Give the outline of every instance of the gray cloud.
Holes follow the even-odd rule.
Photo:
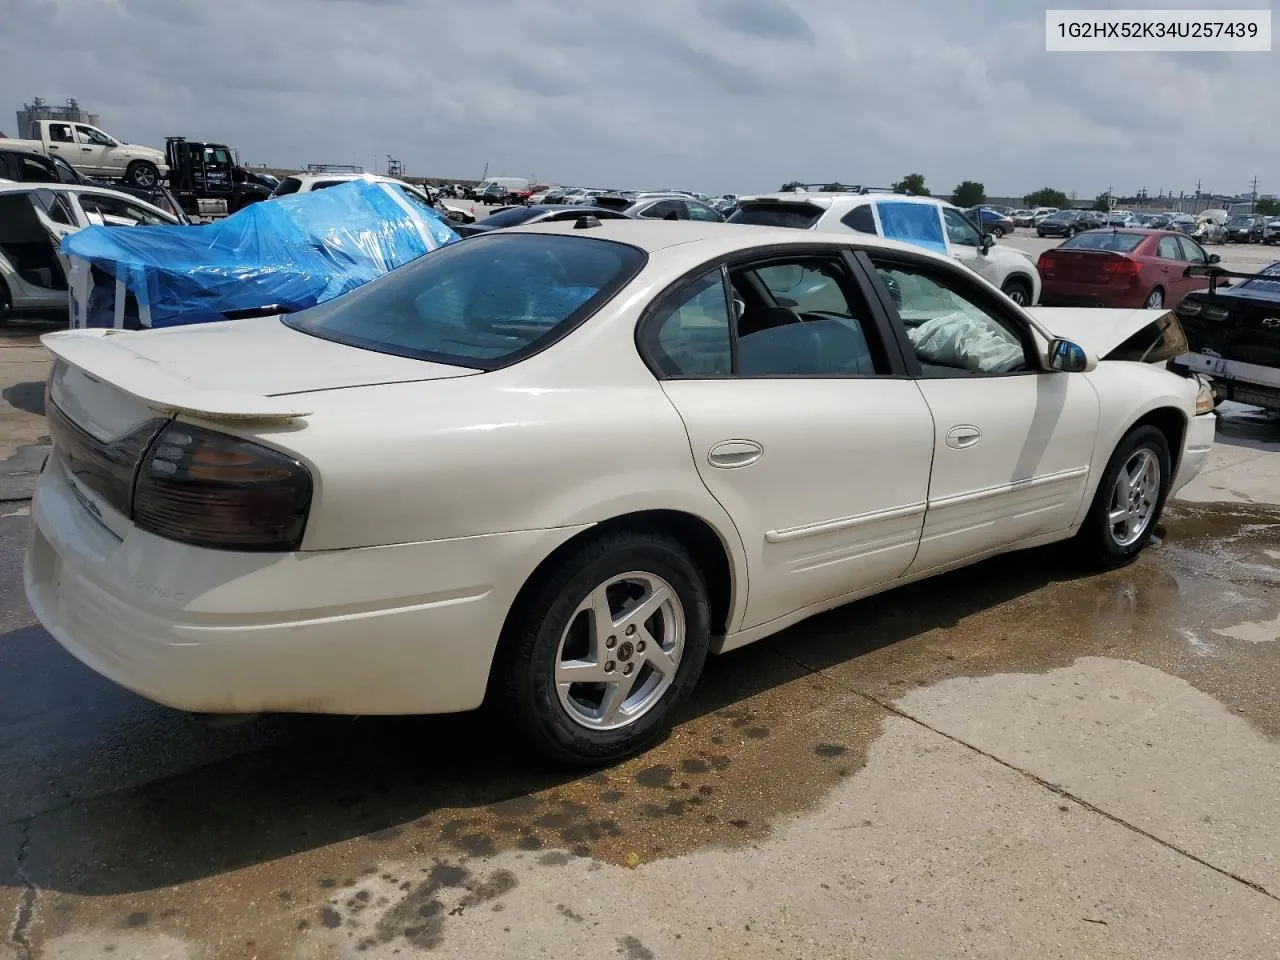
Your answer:
[[[416,174],[461,177],[510,173],[599,186],[683,186],[717,192],[768,190],[791,178],[887,184],[910,170],[924,172],[932,189],[945,193],[962,179],[981,179],[992,194],[1020,194],[1048,183],[1089,197],[1107,187],[1193,189],[1197,178],[1219,190],[1242,190],[1256,173],[1265,192],[1280,192],[1270,159],[1280,153],[1280,134],[1267,120],[1275,108],[1280,66],[1272,54],[1046,54],[1043,12],[1021,0],[992,0],[980,5],[928,0],[874,7],[833,0],[677,0],[639,6],[593,0],[470,0],[462,4],[420,4],[388,0],[221,0],[213,6],[160,0],[0,0],[0,92],[0,127],[10,132],[23,96],[78,97],[122,138],[158,146],[172,133],[222,140],[238,147],[246,160],[280,166],[353,161],[370,167],[390,153]],[[1163,5],[1230,6],[1240,0],[1162,0]],[[1132,0],[1092,0],[1091,6],[1132,6]]]
[[[703,5],[706,15],[732,30],[748,35],[785,40],[808,40],[814,36],[809,24],[782,0],[716,0]]]

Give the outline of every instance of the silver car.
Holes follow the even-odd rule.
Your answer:
[[[608,194],[595,199],[599,206],[622,210],[630,216],[642,219],[669,219],[723,222],[725,218],[709,204],[694,198],[691,194],[668,192],[642,193]]]
[[[1264,227],[1263,239],[1263,243],[1268,245],[1275,243],[1280,242],[1280,217],[1268,219]]]
[[[0,183],[0,324],[17,314],[49,315],[69,310],[67,266],[58,250],[62,238],[90,225],[121,226],[179,224],[179,218],[136,197],[106,187],[43,183]]]

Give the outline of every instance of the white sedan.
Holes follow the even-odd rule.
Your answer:
[[[55,449],[37,484],[24,582],[32,607],[53,636],[93,669],[148,698],[195,712],[419,713],[470,710],[489,697],[539,749],[568,762],[608,762],[654,742],[695,685],[707,654],[737,648],[834,606],[1000,553],[1071,538],[1101,565],[1125,562],[1147,545],[1166,498],[1200,470],[1215,436],[1211,394],[1200,380],[1164,368],[1186,345],[1170,312],[1021,309],[951,258],[872,237],[680,221],[599,221],[587,218],[491,233],[445,247],[339,298],[294,315],[138,332],[78,331],[45,335],[55,355],[47,411]]]

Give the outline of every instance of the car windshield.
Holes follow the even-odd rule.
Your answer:
[[[485,227],[499,228],[515,226],[526,222],[539,215],[542,211],[532,207],[519,206],[500,211],[489,216],[482,221]]]
[[[1230,219],[1228,226],[1237,227],[1252,226],[1252,218],[1245,216],[1238,216]]]
[[[646,259],[644,252],[627,245],[585,237],[500,233],[447,245],[331,301],[283,318],[285,324],[304,333],[373,351],[479,369],[493,369],[535,353],[572,329],[609,299],[641,269]]]
[[[1140,234],[1109,232],[1104,231],[1079,234],[1061,244],[1060,249],[1099,250],[1127,253],[1133,251],[1142,240],[1144,235]]]
[[[811,204],[810,203],[755,203],[742,206],[727,219],[732,223],[807,229],[814,225],[823,214],[823,208]]]

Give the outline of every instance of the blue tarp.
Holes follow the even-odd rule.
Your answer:
[[[895,201],[878,201],[876,205],[884,237],[922,247],[943,254],[947,253],[947,244],[943,234],[939,209],[934,203],[915,203]]]
[[[283,311],[298,311],[338,296],[458,238],[441,215],[398,186],[370,180],[358,180],[329,188],[253,204],[223,220],[200,226],[91,226],[63,239],[61,251],[71,259],[73,272],[87,264],[95,281],[81,310],[86,326],[115,326],[116,282],[121,279],[131,295],[123,326],[134,329],[147,325],[156,327],[223,320],[229,315],[276,307]]]

